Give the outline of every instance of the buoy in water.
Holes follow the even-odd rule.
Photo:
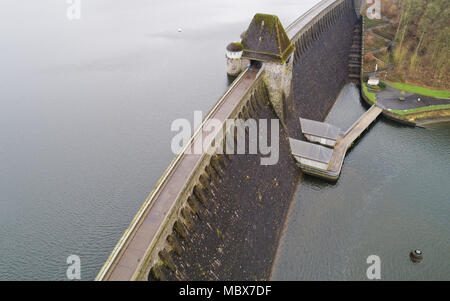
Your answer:
[[[423,259],[423,254],[421,250],[415,249],[416,250],[412,250],[409,255],[411,260],[416,263],[420,263]]]

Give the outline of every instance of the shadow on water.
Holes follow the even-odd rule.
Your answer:
[[[230,85],[236,80],[237,76],[233,76],[227,75],[227,82],[228,86]]]
[[[307,185],[313,189],[318,190],[326,188],[333,187],[337,185],[337,180],[336,182],[332,182],[321,179],[314,176],[308,175],[309,174],[304,174],[302,182],[302,185]]]

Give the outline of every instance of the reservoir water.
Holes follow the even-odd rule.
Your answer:
[[[450,124],[434,126],[428,129],[403,126],[381,117],[366,132],[346,156],[340,178],[334,185],[306,175],[298,188],[277,257],[272,276],[274,280],[366,280],[367,258],[371,255],[379,256],[381,263],[381,280],[450,280],[450,217]],[[363,104],[355,84],[348,84],[342,91],[337,101],[325,120],[345,130],[368,108]],[[411,250],[418,248],[424,252],[424,262],[414,265],[407,256]]]
[[[135,1],[81,0],[81,20],[68,20],[66,1],[52,0],[29,1],[19,0],[6,0],[1,3],[0,18],[0,280],[66,280],[67,257],[73,254],[81,257],[81,277],[84,281],[93,279],[122,234],[174,156],[169,146],[174,133],[170,131],[171,122],[177,118],[193,119],[194,110],[209,111],[227,88],[225,48],[229,42],[238,40],[256,12],[277,14],[285,27],[319,1],[263,0],[230,1],[208,0],[176,1],[143,0]]]

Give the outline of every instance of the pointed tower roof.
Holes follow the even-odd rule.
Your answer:
[[[276,62],[280,63],[284,63],[294,50],[294,48],[281,23],[277,16],[265,14],[256,14],[253,19],[243,37],[242,42],[244,49],[243,57],[255,60]]]

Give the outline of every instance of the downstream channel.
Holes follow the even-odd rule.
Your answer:
[[[381,260],[381,276],[383,280],[441,280],[450,278],[448,255],[450,248],[450,221],[448,217],[450,210],[450,124],[435,125],[427,129],[403,126],[381,117],[365,133],[347,154],[339,180],[334,185],[309,176],[304,177],[295,195],[272,275],[273,280],[367,280],[366,271],[369,266],[366,262],[368,255],[378,255]],[[346,130],[368,107],[363,103],[356,85],[348,84],[342,90],[326,121]],[[424,261],[420,264],[413,264],[407,254],[416,247],[424,252]]]

